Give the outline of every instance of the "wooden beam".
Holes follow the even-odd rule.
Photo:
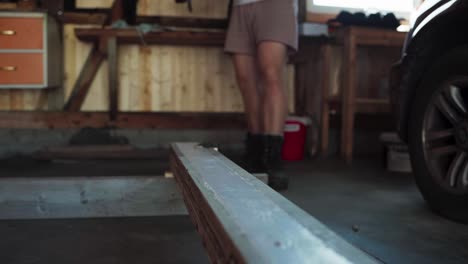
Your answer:
[[[341,141],[341,156],[348,164],[352,163],[354,139],[354,129],[356,106],[356,102],[355,102],[357,86],[356,78],[357,72],[357,46],[356,44],[358,40],[357,36],[353,34],[352,28],[347,28],[344,32],[344,51],[343,60],[344,69],[342,84],[342,108],[341,112],[342,116]]]
[[[143,35],[144,42],[147,44],[176,45],[223,46],[225,41],[225,32],[201,32],[179,31],[169,31],[167,32],[153,32]],[[126,44],[142,44],[142,35],[134,29],[76,29],[75,32],[78,39],[85,42],[95,42],[104,37],[115,37],[119,43]]]
[[[114,0],[114,2],[111,9],[110,22],[111,25],[113,23],[124,18],[123,0]]]
[[[92,145],[88,146],[76,146],[54,147],[44,149],[33,154],[33,158],[39,160],[54,160],[56,159],[65,160],[69,159],[76,160],[146,160],[163,159],[164,154],[168,154],[160,149],[139,149],[129,145]]]
[[[307,0],[298,0],[298,21],[299,23],[303,23],[307,21]]]
[[[332,46],[327,44],[324,45],[322,45],[321,50],[323,72],[322,73],[323,77],[320,84],[321,88],[321,117],[320,124],[321,122],[321,138],[320,149],[322,155],[328,155],[329,141],[330,115],[330,110],[329,99],[330,93],[329,89],[330,85],[330,71],[332,59]]]
[[[18,3],[0,3],[0,10],[5,10],[16,9],[18,7],[17,4]]]
[[[344,45],[346,44],[346,40],[350,35],[357,39],[355,45],[360,46],[373,46],[394,47],[401,48],[404,44],[405,39],[407,34],[403,32],[399,32],[395,30],[390,29],[386,29],[354,26],[337,29],[332,35],[335,37],[335,41],[340,44]]]
[[[164,27],[173,27],[194,28],[220,29],[226,29],[228,25],[227,19],[220,19],[198,18],[181,17],[165,16],[141,16],[137,17],[137,24],[141,23],[158,24]]]
[[[110,117],[112,121],[116,120],[119,109],[119,80],[118,67],[119,63],[118,56],[118,50],[117,41],[116,37],[112,37],[107,40],[107,53],[109,72],[108,70],[109,82],[109,101]]]
[[[18,9],[25,10],[33,10],[37,8],[37,1],[35,0],[21,0],[17,2],[18,8]]]
[[[104,25],[108,17],[108,15],[104,13],[92,13],[70,12],[66,12],[61,16],[60,15],[59,19],[62,23],[67,24],[81,24],[88,25],[93,24],[100,25]]]
[[[139,16],[135,18],[137,24],[147,23],[150,24],[156,24],[166,27],[197,28],[216,29],[226,29],[228,25],[227,19],[196,18],[172,16]],[[79,9],[72,12],[65,12],[60,18],[63,23],[80,24],[96,24],[101,25],[105,23],[111,11],[110,9]]]
[[[96,75],[98,71],[100,66],[105,58],[105,54],[100,51],[98,47],[94,47],[84,65],[75,84],[71,94],[68,101],[64,106],[64,110],[69,111],[80,111],[81,107],[85,100],[88,92]]]
[[[0,128],[9,129],[52,129],[83,128],[87,127],[94,128],[107,128],[111,127],[115,128],[138,129],[238,129],[242,129],[246,126],[243,113],[208,113],[184,112],[149,113],[151,112],[141,113],[136,112],[128,113],[119,113],[115,121],[110,120],[109,112],[29,112],[25,111],[21,112],[5,112],[0,112]]]
[[[40,2],[40,8],[47,10],[48,13],[52,15],[57,16],[59,17],[63,15],[64,11],[64,1],[70,1],[68,0],[43,0],[41,1]]]
[[[173,144],[173,151],[171,157],[171,168],[183,197],[190,215],[203,240],[206,249],[212,263],[331,263],[337,264],[346,263],[378,263],[375,259],[351,245],[331,231],[325,226],[270,188],[214,150],[208,150],[193,143]]]

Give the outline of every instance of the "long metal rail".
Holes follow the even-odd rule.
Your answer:
[[[171,157],[171,167],[184,198],[187,208],[198,231],[202,237],[204,244],[212,263],[331,263],[335,264],[354,263],[362,264],[371,263],[378,263],[378,261],[350,244],[331,231],[324,225],[254,177],[214,150],[210,150],[193,143],[182,143],[173,145]]]

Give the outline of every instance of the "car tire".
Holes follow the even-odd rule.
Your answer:
[[[468,87],[462,86],[463,75],[468,81],[468,47],[461,47],[452,50],[441,56],[434,62],[424,74],[417,89],[410,110],[408,132],[408,140],[415,180],[423,196],[433,210],[443,216],[459,222],[468,223],[468,174],[468,154],[468,150],[463,140],[464,126],[456,125],[458,120],[468,121],[468,115],[464,115],[463,108],[459,106],[461,100],[468,107]],[[448,90],[452,91],[454,89],[458,89],[458,95],[452,95]],[[455,108],[457,119],[449,116]],[[455,102],[454,105],[445,105],[446,101]],[[442,152],[444,145],[447,152],[450,146],[450,153]],[[465,130],[468,136],[468,124]],[[457,82],[452,87],[451,81]],[[457,117],[462,115],[463,119]],[[453,97],[458,100],[453,101]]]

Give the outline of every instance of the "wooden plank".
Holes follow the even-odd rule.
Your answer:
[[[18,9],[24,10],[31,11],[37,8],[37,1],[35,0],[22,0],[17,3]]]
[[[39,7],[44,10],[47,10],[48,13],[54,16],[58,16],[59,17],[63,15],[64,9],[64,1],[69,1],[67,0],[43,0],[39,2]]]
[[[227,19],[221,18],[209,18],[189,17],[167,16],[143,15],[136,17],[136,23],[139,24],[145,23],[150,24],[157,24],[164,27],[196,28],[215,29],[225,30],[228,25]],[[66,12],[58,18],[61,22],[71,24],[81,24],[90,25],[92,24],[101,25],[105,24],[111,10],[109,9],[103,9],[99,10],[77,10],[73,12]]]
[[[105,24],[106,21],[108,17],[108,15],[104,13],[90,13],[70,12],[65,12],[61,17],[60,15],[59,19],[62,23],[67,24],[76,24],[93,25],[91,24],[101,25]]]
[[[79,76],[75,84],[70,97],[68,101],[64,107],[64,110],[69,111],[80,111],[81,108],[86,98],[87,94],[98,71],[100,66],[104,60],[105,56],[97,47],[94,47],[89,56],[83,67]]]
[[[25,109],[24,102],[24,92],[21,90],[10,90],[10,104],[11,110],[16,111],[20,111],[24,109]]]
[[[186,5],[175,4],[175,1],[165,1],[143,0],[139,0],[138,7],[138,14],[143,15],[177,16],[182,17],[205,18],[225,18],[227,14],[228,0],[205,0],[193,1],[193,12],[188,12]],[[113,0],[102,0],[98,1],[92,0],[77,0],[76,4],[78,8],[86,8],[90,9],[97,8],[102,8],[107,9],[111,7]]]
[[[188,10],[186,5],[176,4],[175,1],[165,1],[143,0],[139,0],[139,15],[150,15],[173,16],[185,17],[202,18],[226,18],[227,15],[228,3],[229,0],[203,0],[193,1],[193,13]]]
[[[0,179],[0,219],[48,219],[81,218],[133,217],[181,215],[188,214],[174,180],[156,176],[148,177],[133,176],[117,177],[65,177],[43,178],[6,178],[4,174]]]
[[[111,24],[119,20],[124,19],[124,10],[123,1],[125,0],[114,0],[113,4],[112,5],[110,19],[110,23],[108,24]]]
[[[357,263],[361,264],[370,263],[377,263],[377,261],[340,238],[325,226],[258,180],[214,150],[209,150],[192,143],[173,144],[173,152],[171,156],[171,167],[183,196],[190,215],[198,231],[202,237],[212,263]]]
[[[348,163],[352,163],[354,133],[354,116],[356,111],[355,107],[356,89],[356,75],[357,71],[356,67],[357,63],[357,48],[356,44],[357,40],[356,35],[353,35],[352,28],[348,28],[344,34],[344,69],[343,80],[342,103],[343,101],[342,115],[341,148],[341,156]]]
[[[0,111],[10,110],[10,95],[9,90],[0,89]]]
[[[160,159],[163,155],[159,149],[139,149],[129,145],[93,145],[89,146],[75,146],[55,147],[47,148],[33,154],[34,159],[43,160],[110,160],[147,160]]]
[[[209,47],[199,47],[143,46],[139,47],[123,45],[121,49],[120,76],[120,105],[121,111],[156,111],[235,112],[243,112],[243,106],[239,91],[237,87],[232,64],[229,57],[221,49]],[[206,94],[207,98],[197,99]],[[287,87],[292,90],[294,85]]]
[[[92,0],[76,0],[76,7],[79,8],[110,8],[112,5],[114,1],[115,0],[102,0],[98,1]]]
[[[186,112],[148,113],[119,113],[115,121],[110,120],[108,112],[28,112],[24,111],[16,112],[0,112],[0,128],[48,129],[71,128],[83,128],[87,127],[94,128],[106,128],[110,127],[134,129],[240,129],[245,128],[244,114],[238,113],[202,113]]]
[[[234,129],[245,128],[244,114],[234,113],[182,113],[179,112],[175,113],[119,113],[115,126],[118,127],[135,128],[135,129],[144,127],[154,129],[168,128],[179,129],[227,129]]]
[[[0,3],[0,10],[4,10],[15,9],[17,8],[17,3]]]
[[[244,110],[240,94],[235,79],[233,67],[229,56],[225,54],[221,47],[201,47],[160,45],[150,46],[122,45],[119,50],[120,57],[119,68],[120,97],[119,102],[121,111],[169,111],[240,112]],[[107,71],[106,67],[102,67],[97,77],[82,108],[86,111],[103,111],[108,109],[108,94]],[[289,95],[294,92],[293,76],[294,72],[293,66],[288,65],[287,75]],[[67,70],[76,67],[81,68],[78,56],[75,63],[68,63]],[[83,55],[83,42],[79,42],[75,45],[79,53]],[[288,97],[292,100],[289,104],[294,105],[294,97]],[[67,74],[68,77],[74,74]]]
[[[356,45],[367,46],[399,47],[402,47],[406,38],[406,33],[388,29],[375,28],[354,26],[350,26],[341,28],[335,31],[332,35],[336,37],[336,42],[344,44],[345,42],[345,38],[348,33],[356,37]]]
[[[330,77],[329,79],[331,65],[332,53],[332,49],[331,45],[326,44],[322,46],[322,50],[323,76],[321,86],[322,91],[321,110],[321,151],[320,149],[322,155],[327,155],[329,147],[329,136],[330,118],[330,114],[329,97],[330,93],[329,89],[330,85]]]
[[[227,19],[204,18],[188,17],[161,16],[137,16],[137,23],[141,23],[158,24],[165,27],[172,27],[193,28],[219,29],[226,29],[228,25]]]
[[[149,44],[176,45],[187,45],[194,46],[198,45],[205,46],[220,46],[224,45],[225,37],[225,32],[207,32],[185,31],[168,31],[166,32],[151,32],[143,35],[144,43]],[[130,44],[142,44],[142,35],[134,29],[76,29],[75,32],[79,40],[87,42],[96,42],[103,37],[116,37],[119,43]]]
[[[174,96],[175,92],[172,88],[174,84],[174,79],[179,77],[179,81],[184,80],[193,73],[193,64],[190,63],[190,55],[186,56],[184,63],[185,67],[179,69],[175,68],[177,64],[172,64],[173,57],[171,56],[173,48],[174,47],[164,46],[154,54],[153,53],[152,63],[157,65],[154,70],[159,72],[156,74],[159,78],[158,82],[159,84],[157,90],[152,91],[152,103],[159,102],[158,105],[162,111],[168,111],[174,105]],[[193,91],[187,86],[192,85],[195,87],[201,87],[196,83],[188,81],[185,88],[188,90]],[[190,103],[191,101],[187,100],[187,106],[193,111],[199,111],[199,109],[191,107]],[[185,51],[190,50],[186,47],[183,47]],[[184,69],[188,71],[183,73]],[[175,73],[181,74],[179,76]],[[146,78],[151,77],[147,75]],[[190,100],[190,97],[186,98]]]
[[[115,37],[112,37],[107,40],[107,54],[109,71],[108,75],[109,81],[109,106],[110,116],[111,120],[115,120],[117,116],[119,109],[119,79],[118,68],[119,64],[117,40]]]

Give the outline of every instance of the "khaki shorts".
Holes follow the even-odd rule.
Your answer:
[[[295,0],[263,0],[265,1],[256,2],[249,4],[234,6],[226,38],[225,51],[229,53],[255,55],[256,53],[258,44],[264,41],[270,41],[282,43],[288,47],[290,52],[295,52],[298,48],[298,42],[297,7]]]

